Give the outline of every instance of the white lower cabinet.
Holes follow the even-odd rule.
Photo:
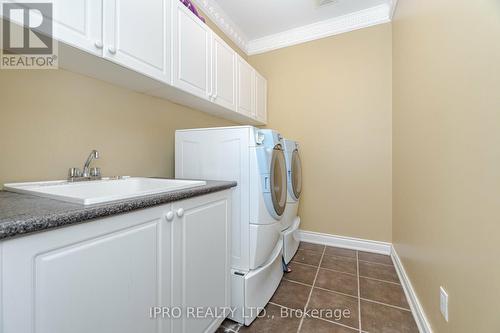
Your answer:
[[[199,308],[205,311],[214,311],[230,306],[230,245],[231,236],[228,230],[230,226],[230,203],[227,198],[223,200],[213,200],[209,203],[195,198],[174,204],[173,209],[177,219],[174,223],[173,239],[174,247],[174,252],[179,254],[181,258],[174,259],[173,276],[173,297],[183,309],[192,309]],[[205,318],[189,318],[189,316],[184,316],[174,323],[174,333],[214,332],[218,327],[220,323],[209,316]]]
[[[214,332],[223,319],[214,317],[198,318],[187,316],[188,307],[207,309],[228,308],[230,296],[229,282],[230,202],[229,190],[164,205],[101,219],[86,223],[0,242],[1,284],[0,333],[84,333],[93,332],[97,333]],[[174,309],[183,310],[184,316],[175,319],[165,313],[175,314]],[[155,307],[162,307],[162,314],[152,319]]]

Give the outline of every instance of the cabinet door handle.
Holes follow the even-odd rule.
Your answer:
[[[179,208],[177,211],[177,215],[178,217],[182,217],[184,214],[184,210],[183,208]]]
[[[116,48],[112,46],[109,46],[108,49],[109,53],[114,54],[116,54]]]
[[[98,40],[96,41],[95,42],[95,46],[97,49],[101,49],[103,48],[103,44],[102,41]]]
[[[171,211],[170,211],[166,213],[164,217],[165,217],[165,219],[169,222],[173,220],[174,218],[174,213]]]

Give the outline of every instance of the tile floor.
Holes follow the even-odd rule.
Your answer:
[[[292,272],[285,275],[267,307],[265,316],[257,319],[247,328],[229,320],[224,321],[217,333],[253,332],[264,333],[312,332],[317,333],[349,333],[358,332],[381,333],[418,333],[418,329],[414,320],[390,256],[305,243],[301,243],[298,251],[290,265]],[[282,316],[283,313],[293,313],[296,315],[286,317]],[[305,311],[308,315],[299,315]]]

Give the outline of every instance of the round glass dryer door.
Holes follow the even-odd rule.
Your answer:
[[[293,151],[291,163],[291,183],[292,191],[295,197],[295,199],[299,200],[302,190],[302,169],[300,156],[298,151],[297,149]]]
[[[277,215],[281,216],[285,210],[287,198],[287,186],[286,167],[285,156],[281,145],[276,145],[273,150],[271,164],[271,173],[270,177],[271,183],[271,196],[274,209]]]

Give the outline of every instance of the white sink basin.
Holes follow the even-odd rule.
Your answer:
[[[206,185],[205,181],[178,180],[172,179],[164,179],[142,178],[128,177],[128,178],[113,180],[107,179],[94,181],[80,182],[55,181],[45,182],[4,184],[4,190],[8,191],[21,193],[50,198],[67,202],[76,203],[84,205],[92,205],[156,194],[166,193],[172,191]]]

